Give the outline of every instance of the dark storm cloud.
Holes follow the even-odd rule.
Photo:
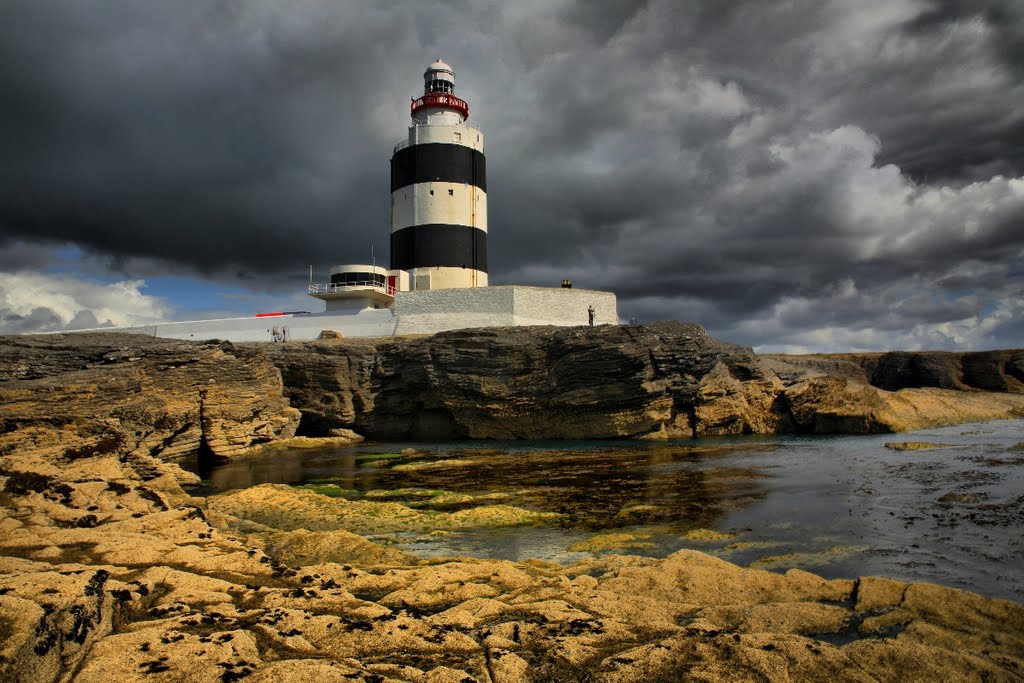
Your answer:
[[[1024,274],[1004,266],[1024,259],[1021,225],[1024,214],[1024,10],[1018,1],[799,1],[535,3],[426,2],[382,7],[325,0],[163,3],[134,0],[23,2],[0,7],[0,268],[43,267],[47,245],[75,244],[88,254],[87,266],[133,277],[194,272],[264,290],[290,291],[306,277],[306,267],[356,261],[387,260],[388,157],[408,123],[407,98],[418,93],[423,66],[440,55],[456,67],[458,93],[470,101],[471,121],[487,135],[491,282],[555,285],[568,276],[580,286],[615,290],[623,317],[694,319],[737,341],[778,346],[967,345],[1018,345]]]
[[[999,0],[932,0],[926,10],[907,23],[907,30],[929,34],[934,34],[947,29],[950,25],[974,18],[982,18],[995,34],[992,46],[997,51],[1006,65],[1024,71],[1024,8],[1020,3],[1006,2]]]
[[[0,214],[5,238],[66,240],[104,253],[165,258],[209,271],[237,268],[274,271],[334,247],[379,224],[386,213],[386,195],[365,176],[371,159],[380,168],[381,140],[367,139],[365,122],[377,107],[360,52],[361,41],[379,39],[370,20],[354,25],[340,12],[319,11],[302,21],[249,4],[197,3],[176,7],[124,1],[99,3],[25,3],[4,5],[0,87],[7,102],[0,126],[0,144],[5,152]],[[361,129],[336,148],[318,138],[336,127]]]

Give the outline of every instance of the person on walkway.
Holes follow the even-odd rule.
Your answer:
[[[592,304],[588,307],[588,311],[589,325],[594,327],[595,315],[595,310]]]

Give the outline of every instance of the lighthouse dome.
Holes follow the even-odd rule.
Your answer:
[[[428,67],[425,77],[432,72],[440,72],[445,73],[453,78],[454,78],[454,72],[451,66],[440,59],[438,59]]]
[[[425,89],[424,93],[437,92],[454,93],[454,72],[450,65],[438,59],[430,65],[424,73]]]

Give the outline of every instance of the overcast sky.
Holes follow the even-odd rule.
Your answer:
[[[1024,3],[1019,0],[756,0],[349,2],[338,0],[46,0],[0,0],[0,333],[244,314],[284,308],[322,310],[323,304],[304,295],[311,263],[321,280],[333,264],[388,260],[389,156],[407,130],[410,98],[421,93],[423,69],[439,56],[455,67],[457,93],[471,104],[470,123],[484,130],[488,163],[490,283],[556,286],[569,277],[580,287],[615,291],[621,318],[701,322],[717,337],[771,351],[1024,347]]]

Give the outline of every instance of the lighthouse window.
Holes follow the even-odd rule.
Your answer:
[[[452,84],[446,81],[438,79],[434,79],[429,82],[428,89],[431,93],[437,92],[450,93],[454,92]]]
[[[370,286],[385,287],[386,281],[385,276],[377,273],[367,272],[346,272],[342,273],[336,273],[331,275],[331,283],[335,285],[364,286]]]

